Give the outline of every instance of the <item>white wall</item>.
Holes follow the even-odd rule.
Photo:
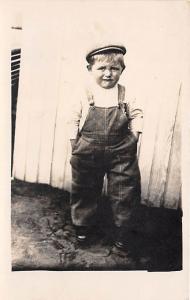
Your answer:
[[[184,80],[188,54],[186,45],[187,41],[188,16],[187,3],[178,1],[107,1],[71,2],[65,1],[52,3],[47,1],[43,3],[26,4],[16,7],[15,13],[21,13],[23,30],[22,35],[22,50],[20,84],[18,102],[14,166],[13,175],[17,178],[33,182],[43,182],[68,189],[70,184],[70,177],[69,156],[70,150],[65,127],[65,115],[69,114],[68,104],[70,95],[69,88],[74,89],[76,84],[82,84],[86,77],[85,52],[99,41],[121,42],[127,46],[126,65],[126,71],[121,82],[127,86],[128,97],[136,97],[144,108],[145,114],[144,131],[141,142],[139,162],[141,167],[143,196],[146,200],[151,194],[154,203],[156,197],[153,187],[157,186],[156,194],[164,192],[173,134],[173,130],[179,97],[179,89]],[[161,199],[154,205],[159,206]]]

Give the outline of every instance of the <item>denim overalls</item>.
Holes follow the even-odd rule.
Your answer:
[[[101,198],[102,189],[104,180],[104,175],[107,174],[107,191],[113,214],[113,219],[116,226],[129,226],[131,215],[134,209],[140,201],[140,175],[136,153],[137,151],[137,139],[129,129],[130,123],[129,115],[124,110],[124,91],[122,86],[118,85],[118,106],[110,107],[106,108],[102,107],[96,107],[92,94],[88,94],[89,106],[89,111],[82,129],[73,147],[71,160],[72,172],[71,212],[72,221],[74,225],[83,226],[88,226],[93,225],[96,219],[96,215],[98,203]]]

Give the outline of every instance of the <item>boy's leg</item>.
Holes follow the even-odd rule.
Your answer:
[[[72,220],[74,225],[79,226],[89,226],[94,225],[96,219],[96,215],[97,211],[98,201],[101,195],[102,190],[104,173],[102,169],[98,167],[94,159],[93,155],[72,155],[71,161],[72,171],[72,178],[71,201],[71,214]]]
[[[127,242],[129,236],[131,231],[135,224],[134,216],[134,212],[140,202],[140,194],[141,190],[140,185],[140,174],[137,159],[135,155],[130,157],[117,155],[111,162],[108,174],[108,192],[111,203],[116,230],[116,245],[118,242],[118,246],[123,243]]]

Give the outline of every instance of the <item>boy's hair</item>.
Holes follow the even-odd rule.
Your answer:
[[[114,52],[105,52],[107,53],[103,53],[92,55],[94,56],[89,57],[88,62],[89,62],[89,66],[92,66],[95,62],[96,61],[102,61],[106,59],[109,63],[109,61],[114,61],[112,60],[119,62],[121,66],[123,69],[124,71],[125,67],[124,58],[122,53]]]

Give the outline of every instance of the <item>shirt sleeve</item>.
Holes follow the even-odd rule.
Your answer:
[[[135,98],[128,103],[129,107],[128,110],[129,108],[130,125],[130,127],[131,131],[136,132],[137,132],[141,133],[143,129],[143,111],[140,105]]]
[[[72,97],[72,98],[69,105],[70,109],[70,112],[68,116],[67,117],[67,123],[68,135],[69,139],[76,139],[77,135],[79,131],[79,126],[82,115],[82,103],[78,94],[76,93],[74,93],[74,97]]]

